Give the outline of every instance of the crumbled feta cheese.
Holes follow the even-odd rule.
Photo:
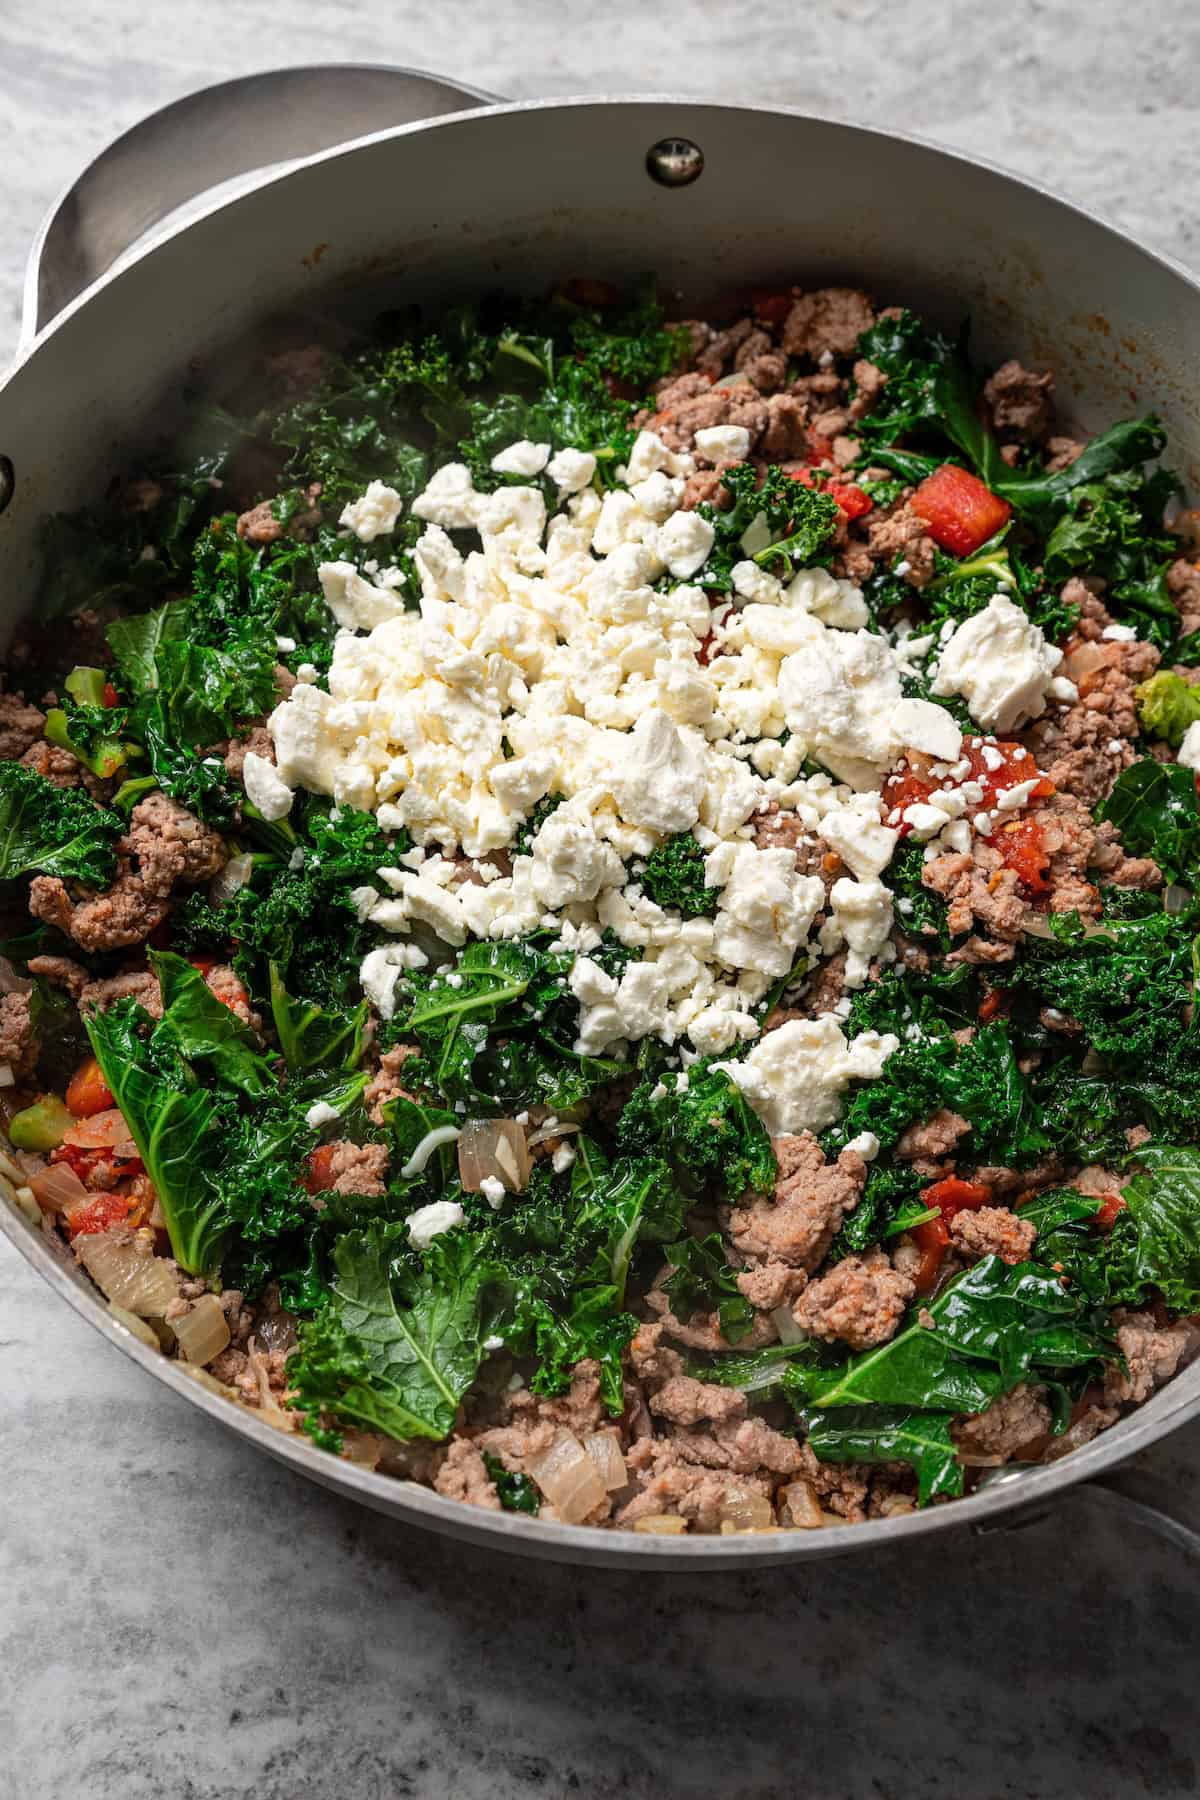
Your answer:
[[[933,692],[964,697],[973,718],[987,729],[1010,731],[1043,713],[1054,674],[1063,652],[1045,641],[1045,636],[1024,610],[1002,594],[994,595],[985,609],[960,623],[943,647]]]
[[[1177,760],[1181,765],[1200,771],[1200,720],[1189,725],[1184,735],[1177,753]]]
[[[591,453],[569,448],[565,448],[552,457],[546,467],[546,472],[555,482],[561,492],[571,494],[587,487],[593,479],[596,468],[596,457]]]
[[[330,562],[319,565],[318,575],[324,599],[339,625],[350,631],[368,631],[403,612],[403,604],[391,591],[371,584],[348,562]]]
[[[1135,640],[1137,635],[1134,627],[1117,623],[1113,623],[1103,628],[1101,634],[1102,638],[1109,641],[1126,642]]]
[[[265,821],[274,822],[286,816],[290,812],[294,798],[293,791],[280,777],[274,764],[256,752],[247,751],[244,757],[242,775],[247,797]]]
[[[577,1155],[571,1144],[565,1142],[556,1147],[551,1156],[551,1163],[553,1171],[560,1174],[566,1172],[573,1164]]]
[[[846,1143],[845,1149],[854,1152],[860,1156],[867,1162],[873,1161],[879,1155],[880,1145],[880,1140],[876,1134],[868,1130],[864,1130]]]
[[[715,1065],[727,1071],[773,1135],[805,1131],[820,1132],[836,1122],[841,1112],[841,1096],[852,1079],[877,1079],[887,1059],[899,1045],[896,1036],[865,1031],[848,1043],[833,1014],[826,1014],[814,1020],[790,1020],[761,1039],[742,1060]]]
[[[490,1175],[481,1177],[479,1191],[492,1209],[497,1210],[502,1204],[507,1190],[503,1182],[498,1176]]]
[[[1041,780],[1039,774],[1031,778],[1001,791],[997,794],[995,804],[998,811],[1005,812],[1018,810],[1026,804]]]
[[[658,553],[670,573],[678,579],[686,579],[699,571],[707,559],[715,538],[715,527],[697,511],[675,511],[656,531],[654,542]]]
[[[419,1250],[426,1250],[435,1237],[463,1223],[465,1216],[463,1206],[456,1201],[438,1200],[417,1209],[409,1215],[406,1222],[408,1235],[413,1246]]]
[[[371,543],[379,536],[393,532],[404,505],[399,494],[381,481],[373,480],[369,484],[364,494],[344,507],[339,518],[339,524],[350,529],[361,542]]]
[[[317,1129],[338,1119],[340,1115],[337,1108],[324,1101],[317,1101],[307,1111],[305,1115],[305,1122],[312,1129]]]
[[[532,442],[528,440],[519,440],[501,451],[491,459],[490,467],[494,472],[532,477],[542,472],[546,467],[550,457],[551,445]]]
[[[733,425],[721,425],[697,430],[694,435],[695,448],[710,462],[743,462],[749,454],[750,434],[746,428]]]

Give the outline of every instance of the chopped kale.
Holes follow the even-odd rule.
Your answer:
[[[716,912],[720,890],[707,885],[705,878],[706,855],[690,831],[668,837],[647,857],[640,876],[641,884],[648,897],[661,907],[678,910],[685,918],[711,916]]]

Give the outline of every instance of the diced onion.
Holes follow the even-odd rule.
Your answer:
[[[170,1321],[183,1358],[192,1364],[207,1365],[229,1345],[231,1335],[225,1314],[216,1295],[209,1293],[199,1297],[189,1312]]]
[[[528,1472],[557,1511],[561,1520],[568,1524],[578,1523],[605,1500],[607,1491],[595,1462],[572,1433],[562,1430],[547,1450],[528,1465]]]
[[[274,1313],[266,1313],[257,1323],[257,1333],[265,1349],[269,1352],[283,1351],[289,1352],[297,1345],[297,1319],[289,1312],[281,1310]]]
[[[460,1179],[465,1192],[480,1192],[484,1179],[497,1178],[508,1192],[522,1192],[527,1185],[532,1165],[524,1129],[514,1119],[468,1120],[458,1139],[458,1158]]]
[[[148,1347],[159,1352],[162,1347],[154,1330],[142,1318],[120,1306],[110,1302],[109,1310],[114,1319]]]
[[[746,1486],[735,1485],[723,1496],[718,1508],[720,1518],[723,1524],[728,1523],[738,1530],[760,1530],[776,1523],[770,1500],[757,1489]]]
[[[91,1197],[77,1174],[65,1163],[51,1165],[45,1172],[32,1177],[29,1184],[40,1206],[46,1211],[60,1213],[87,1202]]]
[[[687,1521],[679,1515],[661,1514],[657,1515],[645,1515],[635,1521],[633,1526],[634,1532],[657,1535],[684,1535],[687,1530]]]
[[[83,1236],[76,1240],[76,1249],[81,1261],[106,1297],[128,1311],[143,1317],[161,1317],[169,1304],[178,1295],[178,1277],[174,1265],[152,1254],[148,1246],[123,1234],[103,1232]]]
[[[0,1064],[0,1087],[5,1088],[11,1087],[15,1085],[15,1078],[11,1065],[6,1062]]]
[[[778,1332],[780,1341],[786,1345],[791,1345],[804,1341],[809,1335],[797,1324],[788,1305],[784,1304],[772,1310],[771,1317]]]
[[[435,1151],[443,1145],[457,1140],[460,1136],[459,1128],[452,1126],[442,1126],[427,1132],[417,1145],[408,1160],[402,1165],[400,1173],[403,1178],[412,1177],[422,1171]]]
[[[32,978],[19,976],[8,958],[0,957],[0,996],[15,993],[28,993],[33,990],[34,984]]]
[[[356,1466],[372,1470],[378,1466],[386,1440],[378,1434],[366,1432],[353,1427],[343,1427],[340,1434],[342,1439],[342,1459]]]
[[[124,1156],[137,1156],[137,1149],[120,1109],[110,1108],[85,1118],[74,1120],[63,1133],[63,1142],[79,1148],[91,1149],[112,1148]]]
[[[544,1142],[565,1137],[579,1132],[583,1129],[580,1123],[568,1120],[556,1120],[553,1126],[542,1125],[528,1136],[527,1145],[531,1149]]]
[[[584,1440],[584,1448],[595,1464],[606,1491],[613,1492],[625,1486],[629,1478],[625,1462],[615,1431],[607,1430],[593,1434]]]
[[[1191,890],[1179,884],[1172,884],[1167,887],[1164,897],[1164,909],[1169,914],[1178,914],[1187,910],[1192,900]]]
[[[815,1490],[809,1482],[801,1480],[788,1484],[780,1493],[781,1513],[784,1523],[794,1528],[807,1529],[819,1528],[823,1522],[823,1515]]]
[[[910,1495],[888,1495],[880,1504],[879,1510],[882,1517],[893,1517],[907,1515],[916,1511],[916,1502]]]
[[[209,896],[214,904],[219,905],[226,903],[249,881],[253,868],[253,856],[247,852],[230,858],[209,885]]]
[[[43,1216],[32,1190],[29,1186],[23,1185],[12,1191],[11,1196],[14,1205],[32,1225],[39,1226],[42,1222]]]

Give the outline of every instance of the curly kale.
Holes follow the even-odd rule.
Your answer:
[[[728,1073],[719,1068],[697,1064],[684,1074],[657,1081],[647,1078],[633,1091],[620,1116],[616,1140],[622,1153],[663,1156],[683,1190],[694,1195],[709,1189],[721,1197],[736,1201],[748,1192],[769,1193],[775,1180],[776,1162],[768,1132]]]
[[[706,854],[689,831],[670,836],[647,857],[640,878],[643,889],[650,899],[661,907],[678,910],[685,918],[712,916],[717,910],[719,890],[706,884],[705,876]]]
[[[81,790],[61,788],[19,762],[0,762],[0,881],[36,872],[100,889],[108,888],[116,872],[116,843],[125,828],[119,817],[94,803]]]
[[[549,793],[536,803],[514,838],[512,853],[516,855],[531,855],[533,841],[547,820],[562,804],[565,796]]]
[[[714,544],[697,579],[706,590],[730,592],[734,566],[750,557],[769,572],[785,580],[795,569],[814,566],[827,560],[841,513],[830,495],[792,479],[777,467],[769,468],[760,483],[759,471],[748,462],[724,471],[721,482],[731,498],[731,506],[722,511],[704,502],[698,510],[714,527]]]
[[[1096,808],[1096,819],[1116,826],[1125,850],[1131,855],[1149,857],[1158,865],[1166,881],[1191,885],[1200,866],[1200,807],[1193,770],[1178,764],[1163,764],[1146,757],[1120,772],[1107,798]]]

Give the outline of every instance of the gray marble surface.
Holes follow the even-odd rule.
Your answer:
[[[0,1800],[393,1800],[524,1800],[528,1796],[850,1796],[1175,1797],[1197,1792],[1196,1564],[1082,1499],[1017,1535],[943,1537],[913,1552],[709,1581],[571,1571],[467,1551],[363,1513],[257,1458],[110,1353],[0,1244]],[[310,0],[302,9],[271,0],[52,0],[20,8],[0,2],[0,132],[5,202],[0,240],[0,361],[15,340],[22,254],[48,201],[93,151],[144,112],[204,82],[284,61],[373,60],[421,64],[509,94],[665,88],[766,98],[921,132],[1031,173],[1186,260],[1200,260],[1195,196],[1200,175],[1200,10],[1189,0],[1132,8],[1120,0],[998,0],[988,7],[917,0],[829,0],[818,10],[765,0],[750,8],[682,0],[670,8],[572,0]],[[1179,1493],[1200,1475],[1200,1429],[1151,1454],[1148,1468]]]

